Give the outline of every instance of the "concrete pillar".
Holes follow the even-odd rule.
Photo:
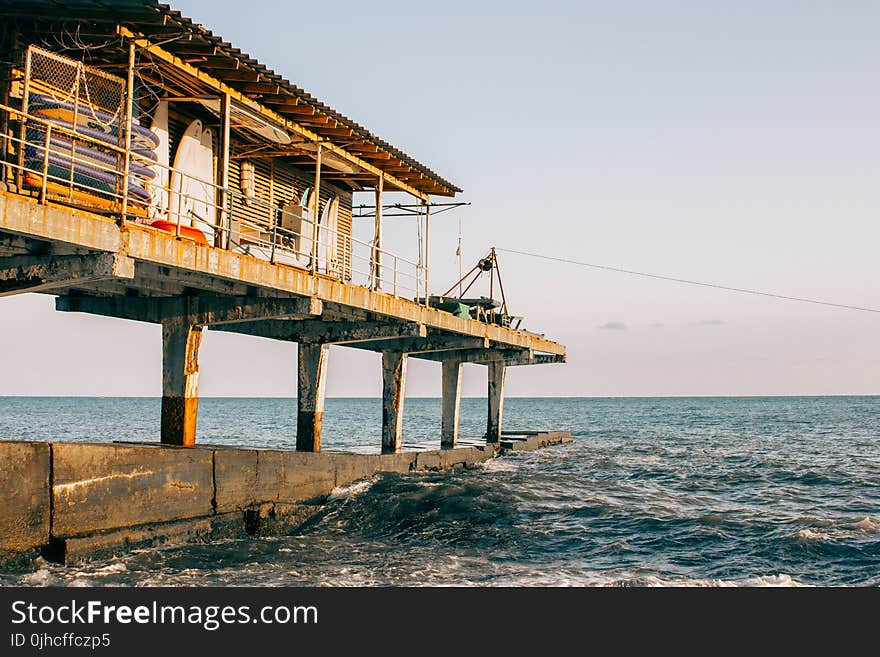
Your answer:
[[[406,353],[386,351],[382,353],[383,381],[382,416],[382,453],[400,452],[402,441],[402,429],[407,357]]]
[[[325,398],[326,376],[329,346],[321,343],[299,342],[298,347],[298,409],[296,451],[319,452],[321,447],[321,430]]]
[[[162,321],[163,351],[163,391],[161,411],[161,443],[192,447],[195,443],[198,402],[198,380],[199,376],[198,355],[202,334],[202,327],[193,325],[181,317]]]
[[[457,444],[459,429],[460,405],[462,362],[457,360],[442,360],[442,415],[441,448],[454,448]]]
[[[486,439],[488,443],[498,443],[501,438],[506,367],[503,362],[489,362],[488,367],[488,415]]]

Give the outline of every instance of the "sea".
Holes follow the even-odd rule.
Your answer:
[[[880,586],[880,397],[631,398],[508,398],[505,402],[505,429],[568,429],[575,439],[571,444],[499,457],[475,468],[445,473],[385,474],[335,490],[320,512],[301,529],[289,535],[141,549],[124,556],[67,568],[40,560],[31,568],[0,571],[0,584],[44,586],[742,586]],[[139,398],[0,398],[0,438],[64,441],[155,440],[159,430],[159,400]],[[199,443],[280,448],[295,445],[295,399],[201,399],[198,436]],[[381,411],[379,399],[327,399],[323,443],[326,450],[377,452]],[[439,444],[440,400],[408,398],[405,403],[405,449]],[[461,425],[464,443],[479,442],[485,427],[486,399],[463,399]]]

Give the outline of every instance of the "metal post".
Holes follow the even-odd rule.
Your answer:
[[[221,97],[221,157],[219,165],[220,171],[220,184],[218,204],[219,215],[216,220],[220,230],[220,239],[214,244],[227,250],[231,248],[231,241],[232,223],[229,205],[229,194],[228,190],[229,182],[230,146],[231,100],[229,93],[224,93]],[[226,231],[226,237],[224,242],[223,235],[224,227]]]
[[[277,214],[275,209],[273,206],[270,210],[271,241],[272,241],[270,252],[270,263],[275,263],[275,256],[277,237]]]
[[[381,289],[382,283],[381,263],[382,237],[382,211],[384,180],[384,175],[378,176],[377,186],[375,192],[375,209],[374,240],[372,270],[373,283],[372,288],[376,290]]]
[[[121,223],[125,221],[128,207],[128,195],[131,155],[131,145],[133,102],[133,96],[135,56],[135,45],[133,41],[129,45],[129,54],[127,87],[126,96],[124,158],[122,201],[122,211],[120,219]]]
[[[181,213],[184,203],[183,187],[185,176],[182,172],[178,179],[176,220],[175,235],[176,240],[181,238]],[[173,168],[169,168],[169,182],[168,186],[169,190],[169,208],[170,210],[171,186],[170,182],[171,178],[171,172]]]
[[[3,58],[8,60],[2,67],[3,75],[0,79],[0,88],[2,88],[2,105],[9,107],[13,62],[18,61],[19,49],[19,34],[16,30],[12,36],[12,41],[9,50]],[[9,122],[10,118],[8,111],[4,110],[0,113],[0,160],[2,160],[2,181],[7,181],[10,174],[7,166],[9,149],[8,140]]]
[[[425,203],[425,258],[424,262],[425,272],[425,306],[430,308],[429,289],[429,238],[430,204],[430,198]]]
[[[46,137],[44,149],[41,191],[40,198],[41,203],[45,204],[47,200],[46,196],[47,192],[48,166],[49,162],[49,154],[51,142],[52,127],[52,123],[46,123]],[[75,163],[71,162],[71,166],[73,167]]]
[[[74,131],[78,130],[79,122],[80,100],[80,82],[84,79],[83,64],[77,65],[77,80],[74,86],[73,117],[72,123]],[[71,138],[71,161],[70,174],[68,178],[68,186],[67,190],[68,198],[68,202],[73,202],[73,195],[75,179],[75,167],[73,163],[76,161],[76,153],[77,141]]]
[[[277,237],[277,214],[275,210],[274,199],[274,184],[275,160],[271,158],[270,163],[269,190],[269,224],[271,244],[270,249],[270,262],[275,264],[275,253]]]
[[[25,72],[23,84],[22,107],[22,115],[18,147],[18,167],[16,173],[16,188],[20,194],[23,182],[25,157],[25,150],[27,123],[27,115],[29,107],[30,82],[32,67],[32,52],[31,48],[27,48],[25,62]]]
[[[317,143],[315,175],[315,184],[313,193],[315,201],[314,206],[314,211],[312,219],[312,231],[311,262],[310,271],[313,276],[317,270],[318,242],[318,225],[320,209],[320,188],[321,176],[322,154],[322,143]]]

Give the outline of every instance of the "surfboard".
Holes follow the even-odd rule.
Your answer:
[[[214,166],[214,138],[212,129],[204,129],[201,136],[198,163],[198,173],[196,177],[203,181],[211,182],[197,182],[198,193],[196,195],[199,201],[200,207],[195,213],[195,219],[193,225],[204,232],[209,243],[213,244],[216,227],[216,193],[215,188],[211,183],[216,180],[216,174]]]
[[[81,206],[86,206],[102,212],[118,212],[118,201],[94,192],[76,188],[70,189],[67,184],[62,184],[49,180],[46,184],[46,190],[48,195],[61,202],[73,202]],[[42,176],[29,172],[25,172],[23,180],[24,186],[36,189],[41,189],[43,184]],[[146,216],[146,209],[132,203],[128,210],[130,214]]]
[[[103,133],[112,139],[112,143],[118,144],[120,139],[119,126],[119,117],[82,103],[77,106],[68,101],[60,101],[50,97],[37,94],[30,94],[28,108],[30,113],[37,116],[60,119],[72,123],[76,117],[77,127]],[[152,131],[140,125],[137,119],[132,119],[132,147],[154,150],[159,144],[159,139]]]
[[[151,130],[157,135],[159,142],[155,150],[157,165],[152,168],[155,175],[154,179],[147,189],[151,194],[150,217],[157,219],[163,219],[168,217],[168,193],[170,157],[170,147],[168,127],[168,101],[160,101],[155,110],[151,126]]]
[[[319,230],[318,270],[329,275],[335,275],[337,235],[338,200],[336,196],[326,202],[320,219]]]
[[[77,161],[111,173],[115,173],[119,164],[118,155],[87,146],[78,142],[75,146],[75,156]],[[46,132],[38,129],[27,129],[27,145],[25,150],[27,157],[41,158],[43,154],[43,145],[46,140]],[[70,158],[73,151],[73,142],[55,134],[51,138],[50,153],[63,155]],[[130,173],[144,182],[154,177],[156,172],[133,161],[129,165]]]
[[[114,138],[106,133],[79,126],[75,131],[71,122],[59,118],[45,117],[41,117],[48,122],[61,127],[96,141],[116,146],[116,142]],[[133,147],[132,152],[145,160],[156,161],[156,156],[152,149]],[[56,134],[60,134],[69,138],[72,135],[56,131]],[[41,123],[39,128],[33,128],[41,131],[45,131]]]
[[[54,179],[56,183],[63,184],[69,181],[72,175],[74,185],[86,189],[82,191],[93,191],[97,194],[112,195],[116,193],[118,183],[118,173],[105,171],[80,162],[73,163],[69,156],[49,151],[47,173],[50,180]],[[149,193],[141,186],[131,179],[128,186],[129,194],[133,200],[143,203],[149,202],[150,198]],[[25,163],[29,169],[41,172],[43,168],[43,160],[42,156],[38,158],[26,158]]]
[[[208,207],[213,211],[214,195],[213,187],[207,181],[213,181],[213,136],[210,130],[203,130],[201,120],[194,120],[186,129],[177,148],[172,171],[169,180],[170,193],[168,219],[175,223],[179,220],[183,224],[195,226],[202,230],[208,242],[212,244],[214,232],[214,221]]]

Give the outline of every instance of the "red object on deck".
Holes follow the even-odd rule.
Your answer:
[[[207,245],[207,241],[203,232],[195,228],[182,225],[180,227],[180,238],[190,239],[200,244]],[[178,225],[172,222],[163,220],[158,220],[151,223],[150,226],[164,232],[168,232],[174,234]]]

